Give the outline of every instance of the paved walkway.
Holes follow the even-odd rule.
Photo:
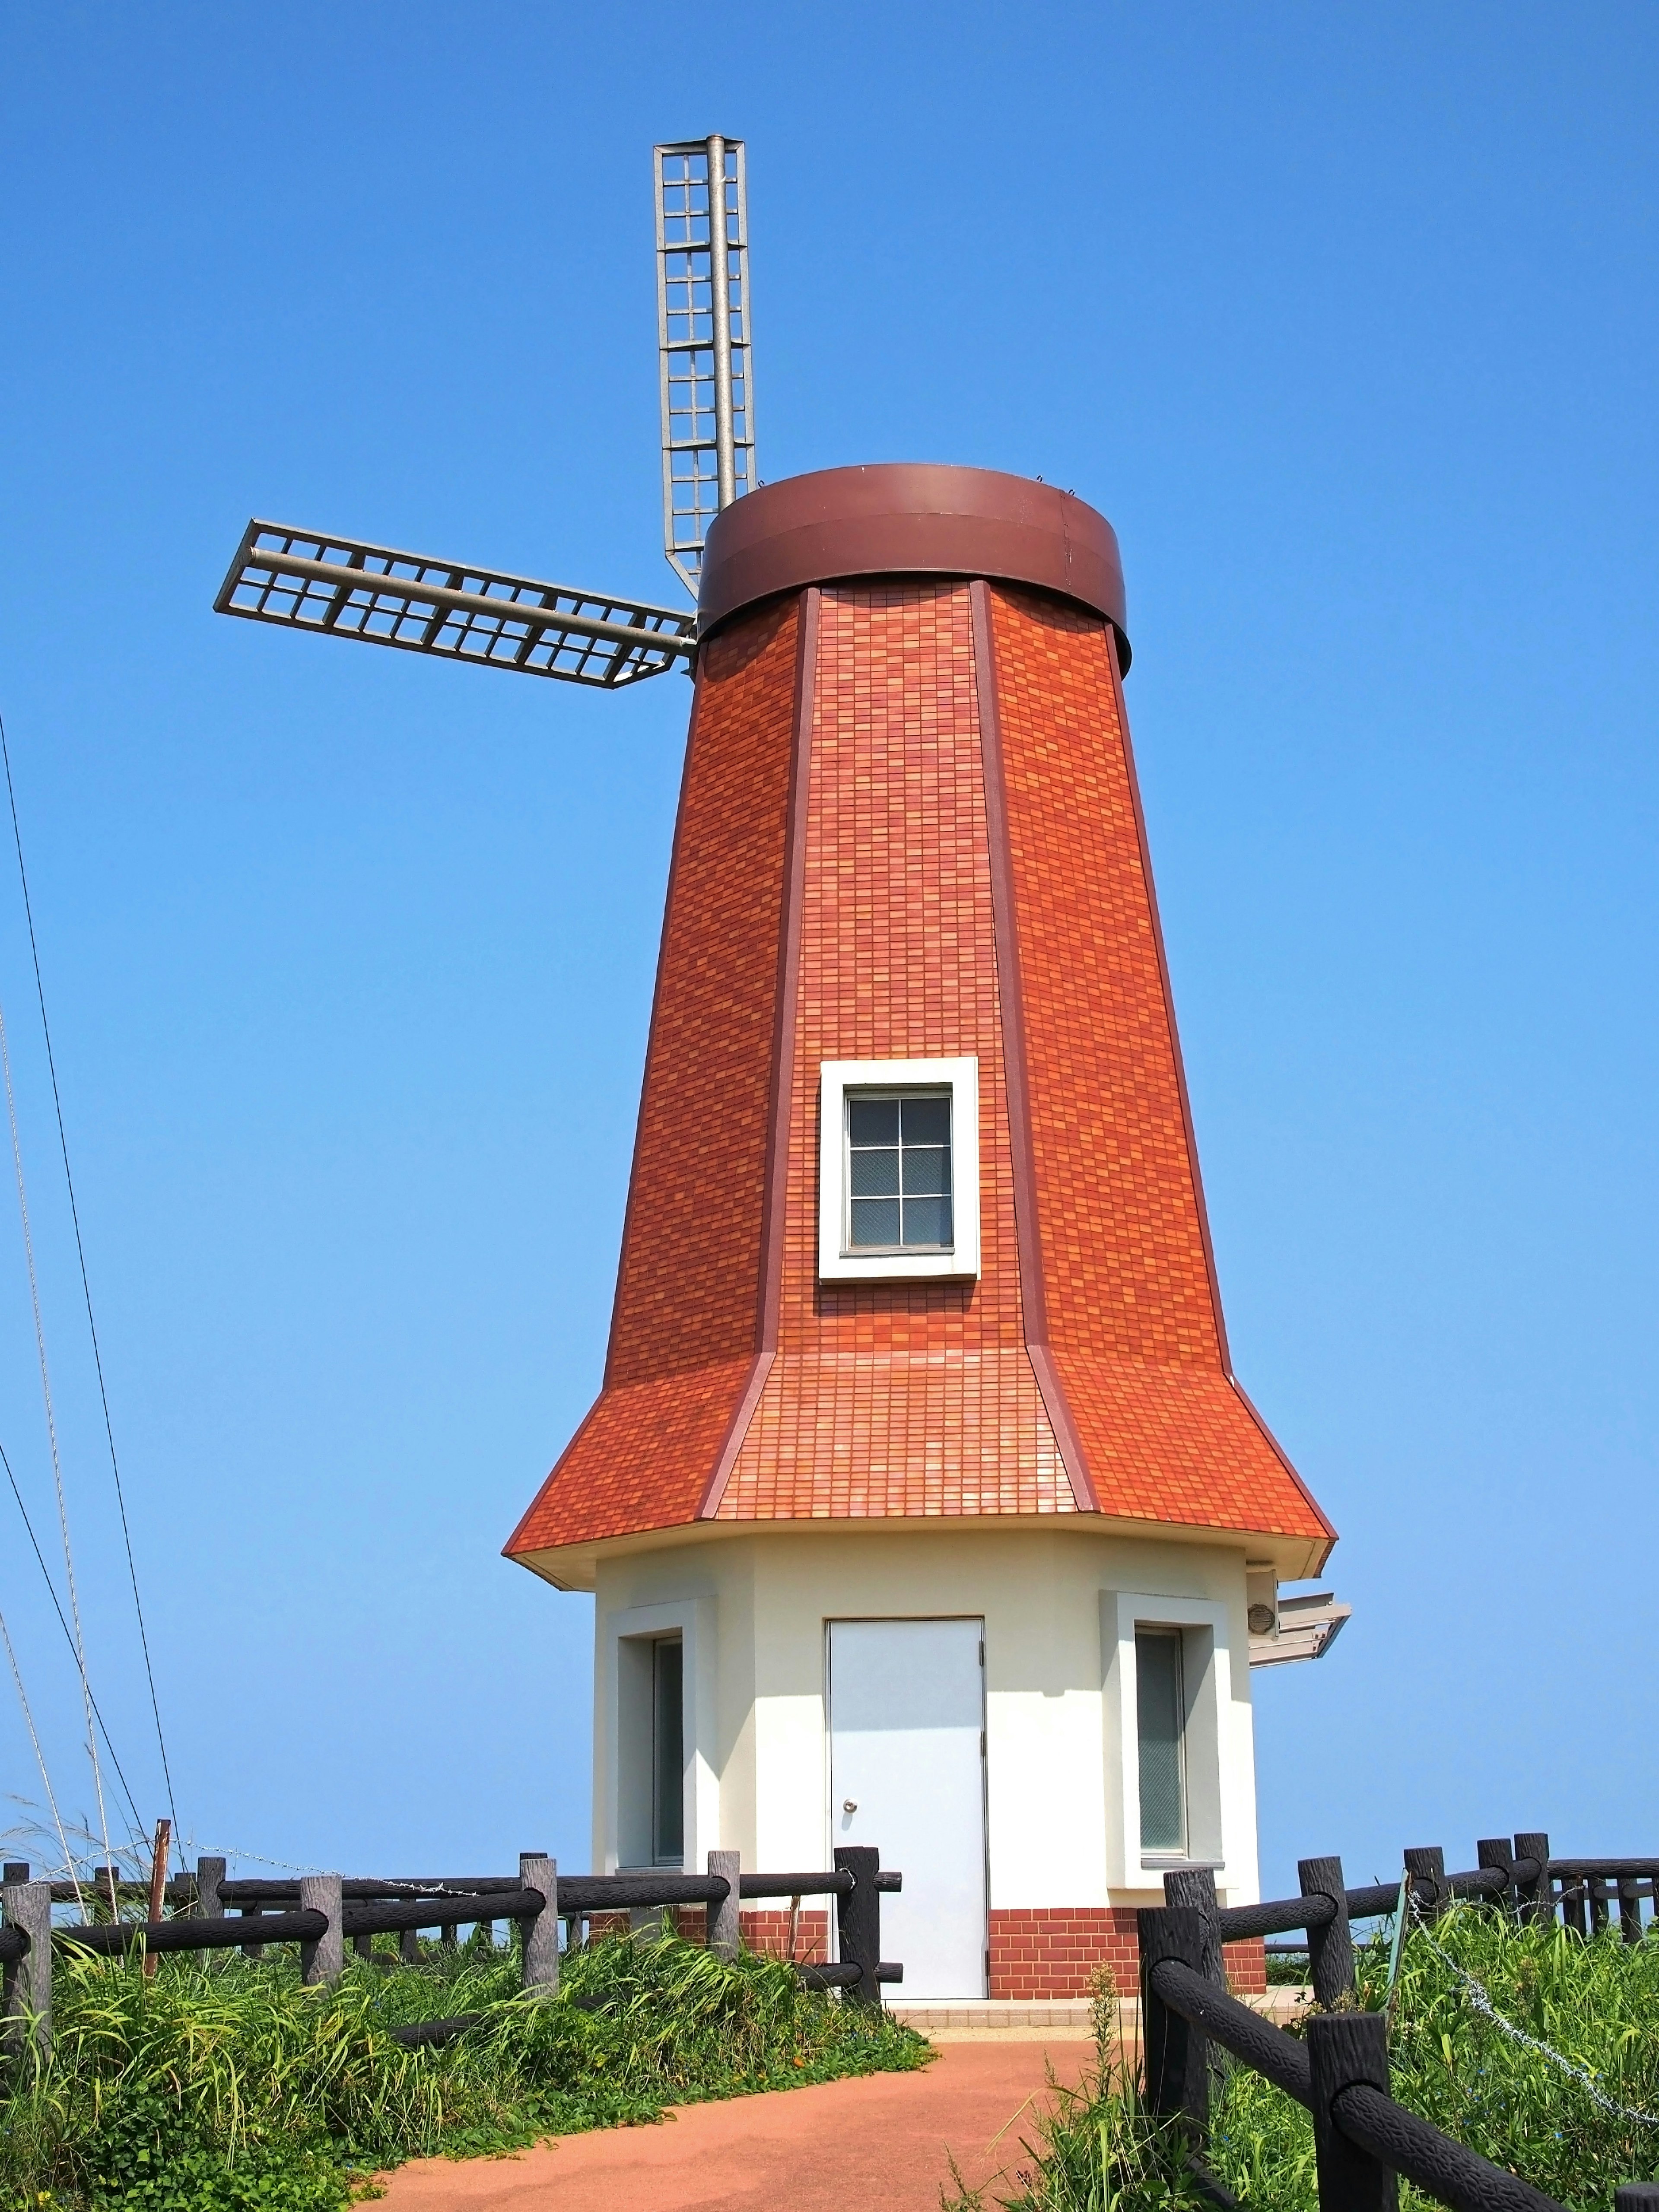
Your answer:
[[[1095,2057],[1086,2039],[1014,2040],[1003,2030],[942,2043],[936,2060],[920,2073],[881,2075],[677,2109],[662,2125],[568,2136],[507,2160],[416,2161],[390,2177],[385,2203],[388,2212],[938,2212],[953,2155],[965,2181],[976,2187],[1024,2163],[1020,2142],[1048,2095],[1048,2071],[1071,2086]]]

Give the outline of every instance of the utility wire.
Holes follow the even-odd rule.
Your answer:
[[[91,1765],[106,1863],[112,1863],[85,1649],[45,1342],[38,1284],[26,1194],[13,1082],[3,1013],[0,1011],[0,1067],[3,1071],[50,1450],[66,1569],[66,1579],[86,1721],[86,1747]]]
[[[0,1444],[0,1465],[3,1467],[32,1547],[72,1656],[75,1652],[74,1639],[49,1569],[45,1559],[21,1492],[3,1446]],[[125,1796],[136,1838],[143,1840],[143,1823],[94,1696],[92,1700],[94,1711],[114,1771]]]
[[[182,1834],[176,1806],[118,1462],[71,1170],[21,836],[21,829],[3,720],[0,714],[0,761],[3,766],[45,1042],[81,1277],[141,1644],[174,1838]]]
[[[83,1920],[88,1918],[74,1859],[70,1853],[44,1754],[35,1727],[13,1644],[3,1613],[0,1613],[0,1638],[3,1639],[12,1674],[62,1850],[69,1877],[76,1887],[76,1903]]]

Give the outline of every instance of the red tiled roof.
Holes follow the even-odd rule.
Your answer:
[[[605,1391],[507,1547],[518,1557],[718,1517],[720,1521],[1100,1513],[1152,1524],[1296,1537],[1322,1554],[1333,1533],[1230,1376],[1115,665],[1103,620],[1034,593],[945,582],[825,588],[746,613],[703,648]],[[981,1068],[981,1272],[978,1281],[820,1285],[816,1279],[817,1112],[820,1060],[969,1054]]]

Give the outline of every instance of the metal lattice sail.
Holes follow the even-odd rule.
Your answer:
[[[689,590],[696,593],[706,531],[714,515],[756,483],[745,151],[742,142],[714,136],[706,140],[660,145],[654,149],[665,553]]]
[[[249,524],[214,605],[218,612],[485,666],[616,690],[662,673],[696,657],[694,613],[257,519]],[[695,599],[706,531],[714,514],[756,483],[744,153],[743,142],[720,136],[653,149],[665,555]]]
[[[696,653],[692,614],[257,520],[251,521],[215,605],[217,611],[499,668],[615,689],[659,674]]]

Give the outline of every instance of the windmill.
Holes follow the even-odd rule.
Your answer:
[[[594,1866],[651,1869],[736,1851],[750,1864],[875,1866],[878,1846],[908,1869],[892,1923],[911,1997],[1079,1998],[1097,1961],[1124,1963],[1165,1867],[1253,1899],[1256,1848],[1248,1669],[1318,1656],[1347,1613],[1329,1596],[1279,1601],[1279,1584],[1319,1572],[1335,1534],[1235,1378],[1227,1345],[1121,685],[1129,664],[1122,567],[1110,522],[1073,493],[999,471],[925,462],[831,468],[759,487],[755,470],[743,148],[720,137],[655,149],[665,549],[696,616],[254,523],[218,602],[225,612],[612,687],[690,663],[696,682],[608,1352],[600,1392],[507,1542],[506,1553],[556,1588],[595,1593]]]
[[[614,690],[690,665],[696,651],[696,612],[405,551],[350,538],[254,519],[250,521],[214,605],[217,612],[469,663]],[[708,523],[756,482],[744,144],[718,134],[653,149],[665,557],[695,599]]]

